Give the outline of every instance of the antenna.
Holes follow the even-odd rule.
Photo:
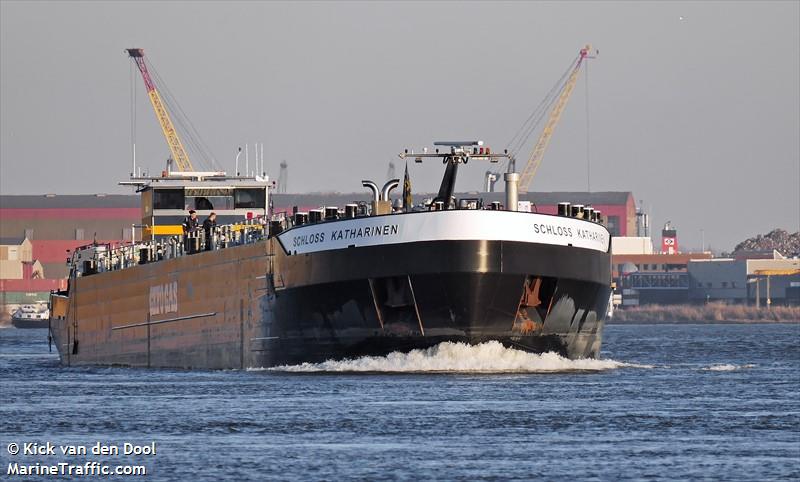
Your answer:
[[[264,145],[262,142],[260,145],[261,171],[262,176],[266,176],[264,161]]]
[[[389,163],[386,178],[389,179],[393,179],[396,177],[395,172],[395,165],[393,161],[389,161]]]
[[[238,146],[238,151],[236,155],[235,162],[235,175],[238,176],[240,175],[239,168],[239,159],[242,153],[242,148]]]

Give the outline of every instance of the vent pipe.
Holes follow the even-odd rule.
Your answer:
[[[504,174],[506,197],[506,210],[511,211],[518,211],[518,186],[520,175],[514,172],[509,172]]]
[[[373,198],[373,202],[376,203],[380,200],[380,191],[376,183],[372,181],[366,180],[362,180],[362,186],[369,188],[372,192]]]
[[[385,201],[389,201],[389,196],[391,191],[399,186],[400,180],[398,179],[393,179],[385,183],[381,191],[381,200]]]
[[[487,170],[485,174],[485,192],[494,192],[494,187],[497,180],[497,173]]]

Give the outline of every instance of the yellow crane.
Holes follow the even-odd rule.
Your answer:
[[[176,165],[179,171],[186,172],[194,171],[194,168],[173,124],[168,112],[163,103],[160,95],[148,71],[145,61],[144,53],[143,49],[136,48],[126,50],[129,55],[135,62],[143,78],[149,98],[161,127],[171,153],[172,158]]]
[[[541,162],[554,130],[569,99],[575,86],[581,66],[591,51],[591,45],[587,45],[580,52],[578,60],[570,73],[552,110],[541,134],[524,168],[521,173],[518,188],[520,192],[527,192]]]

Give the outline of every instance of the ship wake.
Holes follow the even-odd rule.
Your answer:
[[[395,352],[385,356],[367,356],[354,359],[338,360],[330,360],[320,363],[306,363],[269,368],[270,371],[293,372],[364,372],[387,373],[546,373],[569,372],[598,372],[623,368],[652,368],[652,366],[632,364],[608,359],[583,359],[571,360],[554,353],[534,354],[506,347],[495,340],[475,345],[462,343],[444,342],[426,349],[416,349],[407,353]]]
[[[734,371],[753,368],[757,365],[751,364],[736,365],[734,364],[715,364],[701,369],[707,371],[714,371],[721,372]]]

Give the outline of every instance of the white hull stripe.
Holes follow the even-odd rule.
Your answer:
[[[451,210],[366,217],[329,222],[323,222],[297,227],[280,234],[278,238],[285,251],[290,254],[302,254],[355,247],[443,240],[493,240],[523,242],[578,247],[604,252],[609,250],[610,234],[602,225],[572,218],[523,212],[480,210]]]

